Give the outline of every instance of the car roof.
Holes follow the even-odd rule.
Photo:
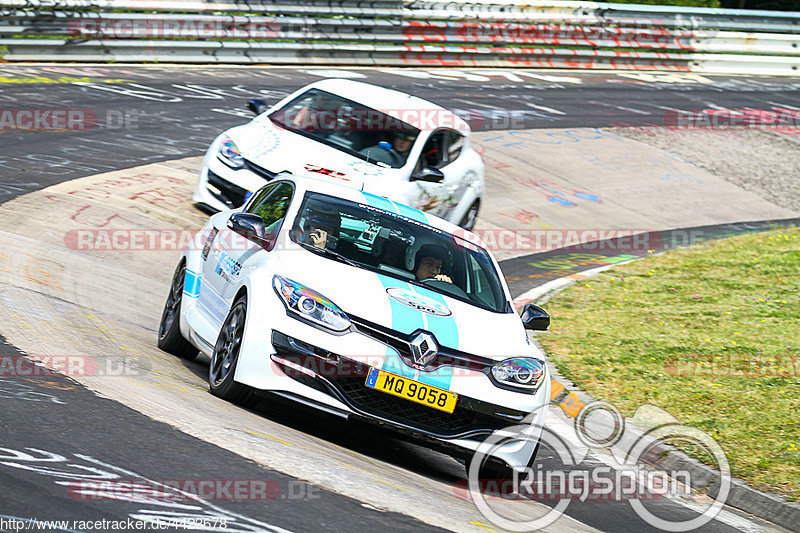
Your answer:
[[[367,83],[344,79],[326,79],[310,84],[307,88],[316,88],[342,96],[373,109],[379,110],[393,117],[401,120],[423,131],[429,131],[442,127],[447,127],[465,133],[470,133],[469,125],[457,115],[438,105],[418,97],[402,92]]]
[[[437,216],[426,213],[406,205],[348,186],[313,177],[300,176],[287,173],[276,178],[291,181],[295,184],[299,193],[303,195],[307,192],[316,192],[340,198],[358,203],[362,203],[390,212],[398,214],[415,221],[423,223],[450,234],[454,234],[476,244],[480,242],[478,236]]]

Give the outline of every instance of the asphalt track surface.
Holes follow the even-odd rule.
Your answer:
[[[271,471],[227,451],[186,435],[115,402],[101,398],[69,378],[53,373],[25,380],[0,378],[0,400],[2,404],[0,460],[0,515],[44,521],[80,520],[85,521],[114,520],[123,522],[144,516],[183,519],[185,524],[197,523],[232,531],[386,531],[444,531],[403,515],[368,509],[357,501],[296,480],[279,472]],[[141,494],[151,496],[150,501],[126,502],[113,500],[111,495],[123,494],[122,483],[139,484]],[[91,499],[81,492],[81,483],[97,489],[104,480],[118,484],[106,489],[106,496]],[[173,489],[196,494],[186,482],[190,479],[196,488],[205,483],[198,494],[209,499],[194,499]],[[5,357],[15,350],[0,339],[0,349]],[[172,531],[186,531],[188,527],[172,527]]]
[[[75,110],[87,112],[83,130],[61,131],[14,131],[0,124],[0,201],[59,182],[96,173],[201,154],[220,131],[248,120],[252,115],[244,109],[246,100],[257,95],[272,103],[305,84],[335,74],[409,92],[451,109],[468,110],[475,116],[470,122],[475,130],[663,125],[675,120],[675,112],[711,109],[762,109],[798,106],[800,82],[791,78],[741,78],[674,73],[659,74],[641,73],[617,74],[498,70],[454,71],[404,69],[291,69],[131,67],[0,67],[0,110]]]
[[[84,501],[60,481],[81,479],[80,474],[102,471],[151,485],[173,479],[236,480],[266,480],[274,498],[255,501],[182,501],[189,514],[227,519],[228,530],[269,530],[273,525],[295,531],[423,531],[436,529],[409,517],[368,508],[357,501],[295,480],[155,421],[111,400],[103,399],[71,379],[52,374],[46,378],[0,378],[0,439],[0,515],[44,519],[109,519],[175,511],[178,507],[114,501]],[[106,171],[201,154],[217,132],[248,119],[242,103],[255,94],[273,102],[298,86],[320,78],[319,72],[290,69],[172,69],[164,67],[84,68],[6,67],[0,70],[0,109],[89,109],[97,118],[97,126],[84,131],[0,133],[0,202],[53,184]],[[796,103],[800,83],[785,79],[705,78],[670,74],[645,76],[606,74],[484,72],[443,75],[440,71],[386,71],[352,70],[353,77],[411,92],[451,108],[480,110],[484,129],[507,129],[512,119],[525,128],[663,124],[670,109],[759,108]],[[608,531],[656,531],[631,513],[627,502],[586,502],[573,503],[566,514],[588,527]],[[295,424],[300,429],[385,460],[394,453],[394,441],[358,431],[345,437],[337,423],[319,414],[310,422]],[[693,512],[669,501],[653,502],[652,512],[673,518],[693,516]],[[506,275],[523,277],[532,268],[527,258],[507,262]],[[425,466],[423,474],[455,483],[454,474]],[[419,469],[413,453],[393,459],[408,469]],[[703,531],[735,531],[740,529],[715,520]],[[545,451],[540,458],[546,468],[558,468],[558,461]],[[11,345],[0,345],[1,354],[25,357]],[[516,296],[527,286],[512,284]],[[281,413],[264,413],[280,420]]]

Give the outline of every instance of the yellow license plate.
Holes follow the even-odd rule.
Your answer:
[[[444,390],[374,368],[370,368],[365,384],[368,387],[436,409],[451,413],[453,412],[457,402],[458,394]]]

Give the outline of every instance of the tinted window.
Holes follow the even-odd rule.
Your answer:
[[[272,122],[294,132],[355,156],[379,166],[399,168],[404,165],[408,154],[408,149],[398,151],[397,137],[415,140],[419,134],[420,130],[399,119],[340,96],[317,89],[310,89],[269,115]]]
[[[454,161],[460,154],[462,150],[464,143],[464,137],[457,132],[453,131],[448,131],[447,133],[448,149],[447,161],[450,162]]]
[[[289,183],[284,182],[277,185],[269,190],[267,194],[259,201],[253,203],[251,207],[246,211],[260,216],[264,221],[266,227],[267,235],[279,227],[288,209],[293,193],[293,186]],[[259,194],[260,198],[263,195]]]
[[[445,131],[437,131],[431,135],[424,145],[421,156],[422,168],[428,167],[431,168],[439,168],[445,161],[444,143],[445,137]]]
[[[244,211],[249,213],[253,213],[253,206],[257,206],[263,203],[264,201],[275,188],[277,187],[278,183],[272,183],[265,186],[254,194],[254,195],[250,200],[244,210]]]
[[[468,256],[468,267],[467,265],[468,276],[469,292],[486,305],[491,307],[495,299],[496,288],[492,286],[492,282],[490,279],[491,273],[494,269],[492,263],[480,262],[473,256]]]

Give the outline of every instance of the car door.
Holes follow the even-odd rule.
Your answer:
[[[438,182],[432,182],[420,180],[415,180],[418,190],[418,195],[414,207],[446,219],[466,191],[464,185],[466,170],[466,162],[460,157],[465,139],[459,132],[449,129],[439,129],[432,133],[423,147],[418,161],[412,173],[412,179],[425,168],[436,169],[442,172],[444,178]]]
[[[230,230],[227,226],[227,217],[223,217],[212,231],[211,241],[204,250],[203,276],[206,281],[200,295],[206,310],[217,323],[222,323],[242,282],[242,277],[254,255],[265,251],[261,246]],[[258,191],[244,208],[243,212],[259,215],[264,222],[268,234],[279,231],[294,194],[294,185],[290,182],[284,181],[270,184]]]

